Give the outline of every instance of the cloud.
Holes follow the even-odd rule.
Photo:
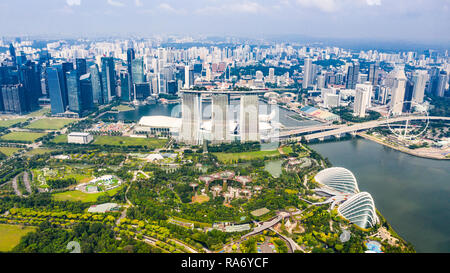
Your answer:
[[[316,8],[322,11],[327,12],[333,12],[337,10],[338,8],[337,1],[335,0],[298,0],[295,2],[301,6],[308,8]]]
[[[126,5],[125,4],[121,2],[114,0],[107,0],[107,3],[112,6],[118,7],[122,7]]]
[[[202,8],[196,10],[195,12],[199,14],[210,15],[219,14],[242,13],[255,14],[267,11],[267,9],[258,3],[254,2],[246,1],[242,3],[235,2],[237,3],[231,3],[218,6],[209,6]]]
[[[72,6],[80,6],[81,4],[81,0],[66,0],[67,5]]]
[[[141,0],[135,0],[135,5],[138,7],[142,7],[143,5],[143,4]]]
[[[161,3],[158,7],[159,9],[167,12],[179,14],[183,14],[187,12],[183,9],[177,9],[173,8],[170,4],[166,3]]]
[[[381,4],[381,0],[366,0],[367,5],[372,6],[380,6]]]

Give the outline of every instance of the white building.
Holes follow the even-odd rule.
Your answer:
[[[341,106],[340,105],[340,95],[328,93],[329,94],[325,94],[324,99],[324,107],[331,109],[332,108]]]
[[[423,103],[425,89],[428,78],[428,74],[426,70],[418,70],[414,72],[412,80],[413,80],[414,84],[413,94],[412,101],[413,101],[417,103]]]
[[[393,72],[393,84],[391,92],[391,99],[389,107],[392,115],[398,115],[402,114],[404,98],[405,94],[406,87],[406,83],[407,79],[404,71],[403,68],[396,68]]]
[[[359,90],[364,90],[368,92],[368,97],[366,99],[366,106],[367,108],[371,107],[371,100],[373,96],[373,86],[368,82],[367,82],[363,84],[356,84],[356,90],[361,89]]]
[[[353,115],[359,117],[365,117],[367,105],[367,101],[369,96],[369,92],[368,90],[359,88],[360,89],[356,89],[355,95],[354,106],[354,111]]]
[[[93,137],[91,134],[82,132],[73,132],[68,135],[68,143],[85,144],[87,144],[93,141]]]

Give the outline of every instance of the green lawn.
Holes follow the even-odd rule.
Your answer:
[[[139,145],[146,146],[149,148],[162,148],[165,144],[168,141],[164,139],[150,138],[137,138],[117,136],[96,136],[94,141],[93,144],[100,145],[105,145],[126,146],[130,146]]]
[[[1,137],[0,138],[7,141],[9,140],[22,141],[29,141],[33,142],[37,139],[41,137],[46,135],[48,133],[29,132],[11,132],[11,133],[4,135]]]
[[[278,150],[272,150],[268,151],[255,151],[251,152],[233,153],[213,153],[219,160],[220,161],[224,163],[229,163],[235,161],[239,159],[248,160],[258,159],[262,159],[266,157],[278,156],[279,154]]]
[[[123,186],[121,186],[114,189],[110,190],[106,192],[94,193],[84,193],[80,191],[69,191],[58,193],[53,194],[52,196],[54,200],[61,201],[71,201],[76,202],[74,201],[89,202],[96,202],[97,198],[100,196],[107,194],[111,196],[117,193]]]
[[[33,129],[54,130],[58,130],[63,128],[69,124],[70,124],[76,121],[76,119],[70,119],[66,118],[62,119],[54,118],[43,118],[32,123],[24,128]]]
[[[26,155],[40,155],[52,152],[52,151],[56,151],[54,149],[42,148],[37,148],[33,149],[27,152]]]
[[[5,147],[0,147],[0,153],[2,153],[9,157],[10,156],[14,154],[16,152],[22,150],[21,148],[17,148]]]
[[[117,106],[112,108],[112,110],[120,111],[121,112],[134,110],[136,109],[132,107],[127,105],[119,105]]]
[[[50,113],[50,108],[48,107],[44,108],[43,108],[39,110],[32,112],[27,115],[29,117],[39,117],[43,116],[48,113]]]
[[[68,136],[65,134],[61,135],[59,135],[55,137],[51,140],[51,142],[56,143],[67,143]]]
[[[14,225],[0,224],[0,252],[12,251],[11,250],[20,242],[20,239],[28,233],[36,230],[36,228],[34,227],[23,227],[16,225]]]
[[[16,124],[23,122],[24,122],[28,119],[24,118],[19,118],[15,119],[5,120],[0,120],[0,127],[9,127]]]

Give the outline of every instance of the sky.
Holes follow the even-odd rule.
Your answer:
[[[0,0],[0,36],[55,35],[85,37],[113,35],[148,36],[158,34],[174,34],[252,37],[265,37],[273,35],[301,35],[310,37],[329,38],[400,40],[431,43],[450,42],[450,0]]]

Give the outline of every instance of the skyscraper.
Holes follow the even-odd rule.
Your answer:
[[[398,67],[394,69],[393,74],[393,84],[391,92],[390,110],[393,116],[394,115],[398,115],[402,114],[403,105],[405,93],[407,79],[404,71],[403,68]]]
[[[127,50],[127,70],[128,74],[126,77],[127,83],[128,87],[126,89],[128,93],[127,94],[127,101],[131,101],[135,99],[134,85],[132,67],[132,61],[135,60],[135,51],[132,47]],[[124,90],[124,87],[123,89],[125,83],[121,82],[122,86],[122,90]],[[121,93],[121,96],[124,100],[124,95],[123,97]],[[121,77],[125,77],[126,76],[123,76]]]
[[[366,107],[371,107],[371,100],[373,96],[373,86],[368,82],[367,82],[363,84],[356,84],[355,88],[357,89],[355,90],[362,89],[368,92],[368,97],[366,99],[366,103],[365,101]]]
[[[228,133],[229,135],[228,122],[228,116],[229,94],[212,94],[212,110],[211,114],[212,120],[212,143],[221,143],[229,141]]]
[[[82,111],[89,110],[91,110],[94,106],[93,100],[92,81],[92,77],[90,73],[88,73],[83,75],[79,77],[80,86],[80,90],[82,106]]]
[[[69,110],[76,113],[81,114],[83,109],[82,110],[81,94],[79,78],[78,73],[75,69],[66,73],[69,102]]]
[[[416,70],[413,75],[412,80],[414,84],[412,99],[412,101],[416,102],[417,103],[423,103],[425,89],[428,78],[428,76],[427,71],[423,70]]]
[[[111,57],[102,57],[101,61],[102,63],[102,84],[103,88],[102,91],[103,104],[109,103],[116,94],[115,92],[116,84],[115,76],[114,59]]]
[[[99,71],[98,66],[99,65],[95,64],[91,66],[90,66],[89,70],[91,75],[92,90],[93,96],[93,103],[98,104],[103,104],[103,99],[102,94],[103,96],[101,75]]]
[[[182,95],[182,123],[181,127],[180,138],[181,142],[192,145],[197,145],[203,143],[200,135],[201,113],[202,113],[201,106],[201,95],[198,93],[190,93],[184,92]]]
[[[76,69],[78,72],[78,73],[80,76],[86,74],[87,72],[87,68],[86,59],[81,58],[77,58],[76,61]]]
[[[355,92],[355,97],[354,104],[353,115],[359,117],[365,117],[366,113],[367,106],[367,102],[370,96],[369,91],[368,89],[364,88],[357,88]]]
[[[10,85],[3,85],[1,88],[3,103],[3,111],[10,113],[19,114],[23,114],[27,112],[26,105],[26,101],[24,89],[22,84],[12,84]]]
[[[257,95],[242,95],[240,101],[240,134],[241,142],[258,141],[260,140],[259,129],[259,103]]]
[[[306,58],[304,62],[304,68],[303,77],[302,88],[304,89],[308,88],[311,84],[311,80],[312,68],[312,61],[310,58]]]
[[[449,82],[447,72],[443,70],[439,73],[438,77],[437,86],[436,86],[434,95],[440,97],[444,97],[447,83]]]
[[[379,65],[379,63],[377,62],[375,63],[370,64],[368,74],[368,81],[373,85],[377,85],[378,83]]]
[[[347,77],[346,88],[349,89],[355,89],[358,80],[359,74],[359,63],[355,62],[355,63],[348,67]]]
[[[49,93],[51,108],[51,112],[53,115],[66,112],[67,101],[64,97],[66,96],[65,91],[66,90],[64,78],[61,65],[57,65],[52,67],[47,68],[48,81]]]

